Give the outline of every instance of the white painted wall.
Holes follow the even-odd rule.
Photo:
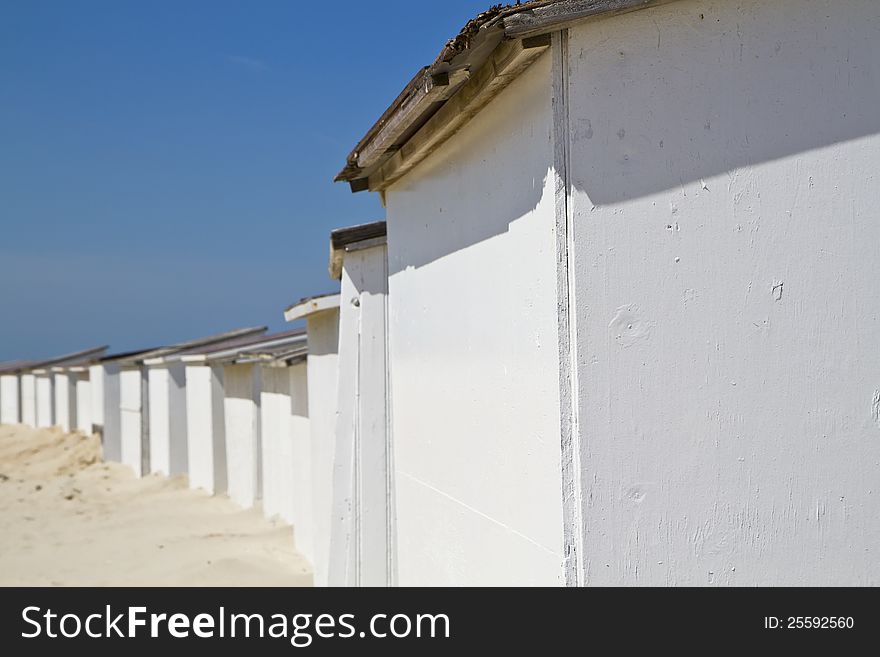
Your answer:
[[[145,374],[141,367],[124,367],[120,373],[120,425],[121,447],[121,462],[132,468],[137,476],[141,476],[149,470],[144,464],[150,462],[145,458],[143,438],[146,434],[147,422],[147,410],[144,406],[144,398]]]
[[[315,553],[315,534],[314,517],[312,457],[307,376],[307,365],[304,361],[287,367],[291,400],[289,424],[290,482],[289,488],[282,483],[282,488],[290,504],[289,519],[294,529],[295,544],[299,552],[314,565]]]
[[[260,397],[262,457],[262,489],[263,511],[267,518],[279,517],[288,522],[293,522],[294,513],[293,504],[293,483],[295,470],[293,462],[293,446],[292,433],[294,426],[292,419],[291,376],[287,367],[267,367],[262,368],[262,388]]]
[[[309,428],[311,443],[312,511],[312,524],[313,528],[311,560],[313,564],[315,586],[326,586],[328,582],[328,568],[330,545],[332,502],[333,461],[335,452],[335,433],[337,398],[337,380],[339,321],[339,312],[338,308],[307,317],[308,348],[307,367],[307,389]]]
[[[20,376],[21,394],[21,423],[34,428],[37,426],[36,405],[36,379],[35,375],[29,373],[25,373]]]
[[[116,363],[107,363],[101,366],[102,373],[98,378],[102,392],[103,403],[100,412],[103,422],[101,426],[101,434],[104,460],[122,463],[120,392],[120,366]]]
[[[19,376],[15,374],[5,374],[0,376],[0,424],[17,424],[21,421],[20,408],[20,399]]]
[[[89,372],[91,420],[93,426],[90,433],[95,433],[99,434],[103,431],[104,417],[104,375],[105,369],[103,365],[93,365],[89,367]]]
[[[554,585],[562,582],[562,532],[554,194],[550,55],[543,56],[454,137],[387,191],[390,356],[397,522],[399,584],[404,585]]]
[[[394,582],[395,559],[393,537],[393,479],[390,467],[391,450],[388,422],[387,330],[387,248],[383,245],[345,253],[342,269],[339,348],[338,413],[337,417],[329,575],[329,584],[340,586],[387,586]]]
[[[168,475],[186,474],[187,470],[187,438],[186,417],[185,366],[180,363],[147,366],[149,401],[150,472]]]
[[[880,28],[876,1],[701,1],[681,2],[579,26],[571,31],[569,65],[572,207],[583,513],[583,581],[588,584],[701,585],[877,585],[880,581],[880,478],[880,288],[878,163],[880,159]],[[404,216],[392,234],[399,245]],[[431,288],[423,296],[433,306]]]
[[[76,428],[76,395],[75,380],[72,380],[72,376],[66,372],[53,373],[54,410],[55,418],[55,424],[67,433]]]
[[[76,409],[75,420],[75,429],[79,432],[87,436],[92,434],[92,405],[91,384],[88,372],[72,373],[75,388],[74,393]]]
[[[213,494],[227,492],[226,471],[226,456],[223,399],[222,367],[197,364],[187,364],[185,369],[187,414],[187,440],[189,484],[192,489],[201,488]]]
[[[42,428],[55,426],[53,378],[51,373],[37,374],[35,381],[36,397],[36,426]]]
[[[259,497],[260,455],[259,410],[260,368],[249,364],[234,364],[223,367],[225,432],[226,438],[228,495],[233,501],[245,508],[251,508]]]

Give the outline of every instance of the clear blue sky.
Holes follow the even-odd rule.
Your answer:
[[[347,185],[331,182],[348,152],[417,70],[435,59],[445,41],[490,3],[467,0],[433,3],[407,1],[310,3],[287,0],[234,1],[202,0],[0,0],[0,360],[43,357],[109,342],[114,351],[163,344],[241,326],[265,324],[283,330],[282,308],[301,297],[336,289],[326,272],[329,229],[385,217],[376,194],[351,194]]]

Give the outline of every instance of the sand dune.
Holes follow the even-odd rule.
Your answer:
[[[263,519],[260,509],[241,510],[226,497],[188,490],[185,478],[146,477],[138,480],[126,466],[101,461],[99,440],[50,430],[35,430],[22,426],[0,426],[0,586],[25,585],[168,586],[310,586],[312,577],[308,564],[294,549],[291,527]]]

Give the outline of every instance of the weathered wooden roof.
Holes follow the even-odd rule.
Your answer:
[[[298,301],[284,310],[284,317],[286,321],[293,321],[301,319],[339,307],[340,299],[339,291],[327,294],[306,297]]]
[[[238,329],[192,340],[143,352],[136,352],[131,355],[124,355],[114,360],[122,365],[136,365],[141,364],[148,360],[159,362],[189,349],[202,347],[233,339],[243,338],[263,334],[268,328],[264,326]]]
[[[354,245],[369,242],[379,243],[387,237],[387,225],[384,220],[370,223],[335,229],[330,233],[330,256],[328,270],[332,279],[341,279],[344,252]]]
[[[220,342],[204,347],[191,348],[176,355],[186,362],[235,362],[243,354],[259,351],[282,350],[289,350],[300,344],[305,345],[307,337],[305,329],[300,328],[274,334],[244,337]]]
[[[13,374],[29,367],[34,361],[18,360],[14,361],[9,361],[0,363],[0,374]]]
[[[272,345],[260,345],[240,352],[236,357],[235,362],[244,364],[251,363],[260,363],[276,365],[288,365],[305,359],[308,354],[308,344],[304,333],[302,339],[297,342],[289,341]]]
[[[349,154],[345,166],[334,179],[349,182],[353,191],[382,191],[399,179],[454,134],[550,46],[550,33],[578,21],[601,15],[622,13],[662,3],[671,0],[533,0],[513,5],[496,5],[467,22],[457,36],[447,42],[434,62],[417,73]]]
[[[99,361],[108,348],[107,344],[102,346],[87,349],[43,360],[29,361],[23,363],[14,368],[6,371],[7,373],[40,370],[58,366],[79,365]]]

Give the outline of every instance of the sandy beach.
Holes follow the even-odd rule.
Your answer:
[[[295,550],[291,526],[264,519],[259,508],[242,510],[225,497],[189,490],[185,478],[150,476],[138,480],[126,466],[102,461],[99,440],[54,429],[35,430],[24,426],[0,426],[0,586],[309,586],[313,578],[308,564]]]

